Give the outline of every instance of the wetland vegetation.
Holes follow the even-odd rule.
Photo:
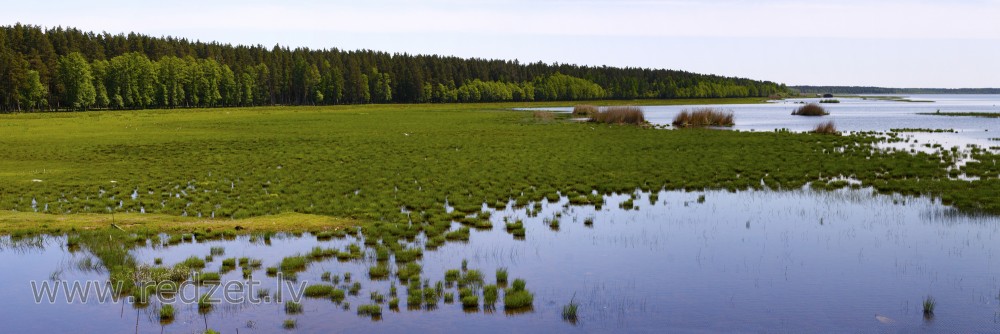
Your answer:
[[[892,137],[855,133],[845,136],[822,136],[808,133],[715,131],[700,129],[678,131],[597,123],[569,122],[563,113],[541,120],[529,112],[510,111],[508,104],[458,104],[256,108],[251,109],[114,111],[66,114],[21,114],[0,116],[8,130],[0,140],[5,173],[0,175],[0,230],[20,239],[39,233],[66,234],[65,246],[88,250],[106,270],[111,283],[122,282],[122,294],[141,297],[165,292],[140,283],[139,277],[161,277],[177,285],[189,279],[183,273],[198,272],[193,281],[205,285],[217,284],[239,266],[244,280],[265,267],[262,260],[217,243],[179,259],[161,259],[152,267],[137,261],[132,250],[150,245],[165,247],[240,239],[269,244],[276,232],[309,232],[317,242],[338,242],[337,247],[317,246],[268,261],[263,274],[307,282],[309,268],[328,261],[363,264],[353,272],[322,270],[304,291],[304,295],[335,304],[374,321],[398,309],[401,298],[412,309],[434,309],[455,302],[468,312],[488,312],[501,302],[505,313],[515,315],[541,306],[516,267],[475,268],[463,259],[460,266],[430,270],[423,265],[426,251],[474,242],[477,231],[501,230],[513,235],[513,242],[524,241],[529,227],[523,219],[539,219],[546,228],[531,233],[555,233],[578,224],[590,229],[602,225],[591,216],[579,219],[544,209],[543,203],[559,202],[602,209],[608,196],[632,194],[612,206],[627,212],[661,203],[656,194],[662,190],[701,191],[717,189],[731,192],[812,189],[871,188],[878,192],[931,197],[970,213],[1000,213],[994,191],[997,187],[996,153],[986,150],[973,150],[974,159],[956,167],[955,152],[943,147],[931,153],[888,150],[877,147]],[[559,295],[566,320],[573,323],[589,304]],[[197,302],[199,312],[206,314],[226,310],[205,295]],[[308,304],[289,300],[281,304],[289,316],[309,312]],[[702,193],[688,200],[699,206],[711,201]],[[499,216],[496,210],[518,210],[527,216]],[[956,173],[977,178],[972,181],[955,178]],[[495,273],[493,285],[484,273]],[[270,298],[282,299],[277,290]]]

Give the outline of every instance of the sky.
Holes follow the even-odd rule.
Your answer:
[[[258,0],[84,1],[1,1],[0,25],[23,24],[74,27],[87,31],[118,33],[135,32],[155,36],[171,36],[224,43],[314,48],[366,49],[396,53],[424,54],[584,65],[661,68],[774,81],[794,85],[842,85],[896,87],[1000,87],[1000,0],[867,0],[621,0],[472,0],[262,1]]]

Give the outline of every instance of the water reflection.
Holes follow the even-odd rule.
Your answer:
[[[346,289],[357,282],[362,288],[338,304],[327,298],[303,298],[301,314],[287,314],[282,302],[218,304],[200,313],[196,304],[177,304],[173,321],[160,322],[158,300],[136,310],[126,304],[33,303],[28,281],[49,279],[54,268],[64,268],[57,280],[107,280],[107,274],[94,272],[93,259],[85,252],[71,252],[63,247],[66,237],[0,239],[0,258],[8,284],[0,289],[0,314],[9,315],[5,324],[13,332],[83,331],[88,332],[193,332],[207,329],[276,332],[291,318],[300,331],[390,332],[475,330],[485,332],[663,331],[900,332],[996,332],[1000,293],[1000,218],[965,214],[926,198],[876,194],[867,189],[821,192],[806,189],[780,192],[668,192],[612,195],[598,211],[592,206],[568,206],[568,199],[543,203],[537,213],[510,207],[492,213],[493,229],[472,232],[468,242],[450,242],[422,255],[422,277],[431,288],[466,259],[469,269],[483,271],[486,285],[495,282],[494,270],[507,267],[511,280],[522,277],[535,298],[530,309],[504,309],[502,296],[496,306],[462,307],[457,285],[449,284],[445,291],[454,294],[453,301],[407,306],[407,286],[395,280],[369,280],[368,268],[378,263],[374,249],[366,249],[362,259],[345,261],[332,257],[314,261],[297,274],[297,284],[324,284]],[[277,278],[266,275],[264,267],[278,266],[284,257],[310,253],[313,248],[346,249],[365,240],[353,237],[333,238],[279,234],[185,243],[165,247],[141,246],[131,252],[140,264],[153,264],[157,258],[168,265],[212,253],[213,246],[225,252],[206,264],[206,271],[219,271],[227,258],[262,259],[262,267],[251,274],[262,283],[245,293],[276,297],[282,288]],[[379,316],[358,316],[358,307],[372,303],[371,292],[390,297],[391,286],[398,288],[399,310],[383,305]],[[577,323],[562,321],[561,310],[571,299],[580,305]],[[924,318],[920,301],[931,294],[939,305],[932,320]],[[522,220],[526,236],[518,241],[505,229],[504,221]],[[246,282],[240,269],[224,272],[220,280]],[[639,209],[621,209],[619,205],[631,199]],[[66,322],[44,321],[57,314]],[[558,231],[550,228],[554,219],[560,220]],[[282,292],[286,303],[292,292]],[[394,273],[400,268],[389,260]]]

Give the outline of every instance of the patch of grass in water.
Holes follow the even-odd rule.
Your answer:
[[[286,301],[284,305],[284,310],[286,314],[297,314],[302,313],[303,309],[302,304],[292,301]]]
[[[305,288],[303,292],[303,296],[314,298],[324,298],[331,295],[335,287],[329,285],[319,284],[314,285],[310,285]]]

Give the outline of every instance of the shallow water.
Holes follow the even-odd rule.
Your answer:
[[[524,210],[505,209],[492,215],[493,230],[473,231],[469,242],[449,243],[434,251],[424,251],[422,276],[433,283],[467,259],[469,268],[483,270],[488,284],[494,281],[494,269],[507,266],[511,280],[522,277],[535,295],[533,312],[505,315],[501,301],[495,312],[464,312],[460,303],[440,303],[435,310],[406,310],[404,285],[398,285],[402,311],[391,311],[384,305],[380,322],[356,315],[355,307],[368,303],[371,290],[388,294],[390,281],[371,281],[365,276],[374,259],[342,263],[332,259],[313,263],[299,275],[299,282],[319,283],[322,272],[350,273],[363,284],[360,296],[348,296],[349,312],[327,299],[304,299],[305,313],[286,316],[281,304],[218,305],[206,315],[199,315],[196,306],[176,303],[177,320],[163,326],[156,318],[157,304],[138,310],[126,304],[66,303],[64,297],[53,304],[34,302],[29,281],[47,281],[59,271],[59,280],[106,280],[104,273],[80,271],[75,264],[89,255],[64,249],[65,237],[50,237],[29,241],[4,238],[0,244],[0,260],[6,284],[0,287],[0,313],[9,332],[195,332],[210,327],[225,333],[280,332],[283,319],[298,319],[298,331],[316,332],[514,332],[1000,332],[1000,218],[965,215],[926,198],[877,195],[866,189],[828,192],[798,191],[776,192],[660,192],[652,205],[647,194],[637,194],[637,210],[621,210],[618,204],[630,195],[610,196],[602,209],[547,202],[538,217],[527,217]],[[264,267],[277,265],[283,257],[307,252],[314,246],[344,248],[353,238],[319,241],[308,235],[276,237],[268,245],[244,235],[234,240],[140,248],[132,252],[140,262],[150,264],[159,257],[169,266],[191,255],[206,256],[213,246],[225,247],[225,256],[216,256],[206,271],[216,271],[225,257],[263,258]],[[503,217],[524,219],[527,237],[517,241],[503,229]],[[572,298],[581,304],[577,324],[562,321],[561,308]],[[934,318],[924,319],[920,301],[929,294],[938,300]],[[275,279],[255,270],[253,277],[275,292]],[[242,281],[239,268],[223,276],[223,280]],[[560,213],[558,231],[542,223]],[[592,228],[583,223],[589,216],[595,219]]]

